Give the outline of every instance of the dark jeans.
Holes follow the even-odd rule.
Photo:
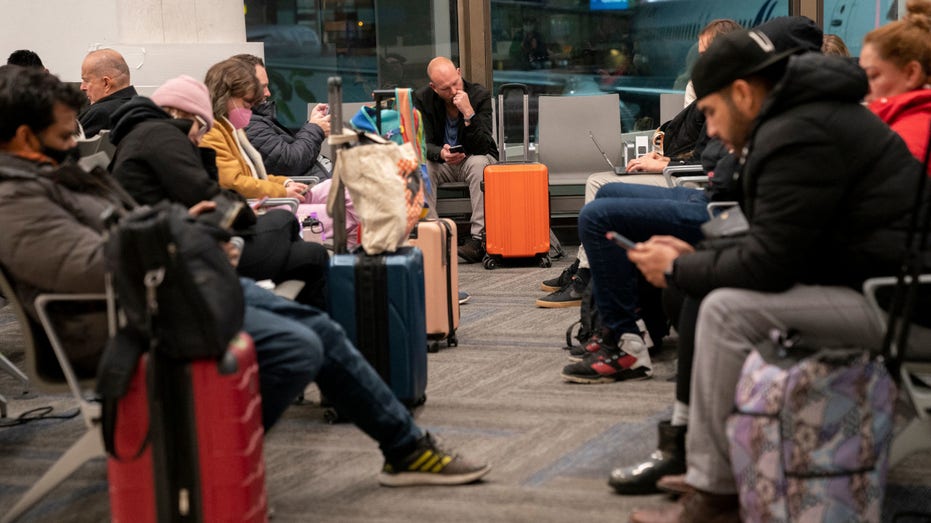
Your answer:
[[[655,235],[671,235],[693,244],[701,239],[700,225],[708,220],[706,208],[707,200],[703,191],[685,188],[668,188],[622,183],[611,183],[600,188],[594,200],[585,205],[579,215],[579,234],[590,262],[595,302],[602,316],[603,325],[619,336],[625,333],[640,333],[636,325],[638,301],[638,270],[628,259],[624,250],[605,238],[605,232],[615,231],[636,242],[642,242]]]
[[[264,426],[268,430],[311,381],[315,381],[323,394],[337,409],[377,442],[388,461],[398,460],[413,451],[423,432],[415,424],[409,412],[396,398],[393,393],[347,338],[342,328],[325,313],[317,309],[287,300],[259,287],[251,280],[243,278],[241,282],[246,302],[244,329],[254,340],[259,364]]]

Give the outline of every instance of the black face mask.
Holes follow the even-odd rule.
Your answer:
[[[69,149],[61,150],[52,148],[42,144],[40,152],[44,155],[50,158],[59,164],[62,164],[68,161],[76,161],[81,157],[77,146]]]

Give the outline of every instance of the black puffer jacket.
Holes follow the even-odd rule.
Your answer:
[[[153,205],[163,200],[168,200],[190,207],[201,201],[215,199],[221,192],[228,199],[234,201],[244,201],[238,193],[220,188],[216,171],[215,151],[208,148],[199,148],[191,142],[187,135],[192,124],[189,120],[173,118],[147,97],[137,96],[114,112],[114,126],[109,137],[117,147],[109,169],[123,188],[140,204]],[[256,222],[253,213],[242,212],[233,227],[240,232],[246,232]]]
[[[693,296],[702,296],[716,288],[731,287],[780,292],[796,283],[859,286],[866,277],[894,273],[904,249],[903,223],[913,205],[919,167],[899,136],[859,103],[868,90],[864,71],[847,60],[810,53],[790,58],[785,76],[769,95],[758,118],[736,176],[743,192],[741,205],[751,225],[748,234],[735,243],[718,248],[709,247],[676,260],[675,283]]]
[[[200,201],[210,199],[221,191],[219,185],[207,175],[198,149],[186,136],[192,122],[174,119],[148,98],[139,96],[122,106],[114,115],[115,124],[109,137],[117,147],[110,169],[122,186],[141,204],[151,205],[166,199],[190,207]]]
[[[275,106],[273,101],[253,107],[250,121],[245,130],[250,143],[260,152],[267,172],[282,176],[294,176],[317,175],[314,170],[325,134],[322,128],[315,124],[307,122],[294,134],[275,120]]]

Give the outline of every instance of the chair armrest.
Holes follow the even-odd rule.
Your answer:
[[[690,187],[686,184],[692,184],[697,186],[689,188],[702,189],[704,185],[710,184],[710,178],[704,175],[702,176],[672,176],[673,187]]]
[[[663,175],[665,178],[669,187],[675,187],[677,186],[673,179],[681,176],[692,175],[703,175],[704,173],[701,165],[697,164],[689,164],[687,165],[670,165],[663,169]]]
[[[296,214],[301,201],[296,198],[267,198],[257,208],[253,207],[253,208],[258,214],[260,210],[282,206],[288,206],[291,212]],[[260,200],[253,199],[248,200],[250,207]]]
[[[313,186],[321,182],[318,176],[291,176],[290,179],[296,182],[303,183],[309,186]]]

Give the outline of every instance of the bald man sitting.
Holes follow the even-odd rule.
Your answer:
[[[484,231],[484,202],[481,188],[484,166],[497,161],[498,153],[492,133],[491,95],[485,87],[462,79],[460,70],[447,57],[437,57],[430,62],[427,69],[429,85],[415,92],[414,105],[421,111],[424,130],[428,171],[433,184],[431,194],[427,195],[430,215],[435,218],[436,189],[439,184],[456,181],[468,182],[472,207],[471,224],[471,237],[458,249],[459,257],[466,263],[481,262],[484,255],[481,238]],[[452,146],[462,146],[461,151],[450,150]]]
[[[81,69],[81,89],[86,95],[91,105],[78,117],[87,138],[95,136],[102,130],[111,128],[111,115],[121,106],[138,93],[130,83],[130,73],[126,62],[120,53],[112,49],[101,49],[90,52],[84,59]]]

